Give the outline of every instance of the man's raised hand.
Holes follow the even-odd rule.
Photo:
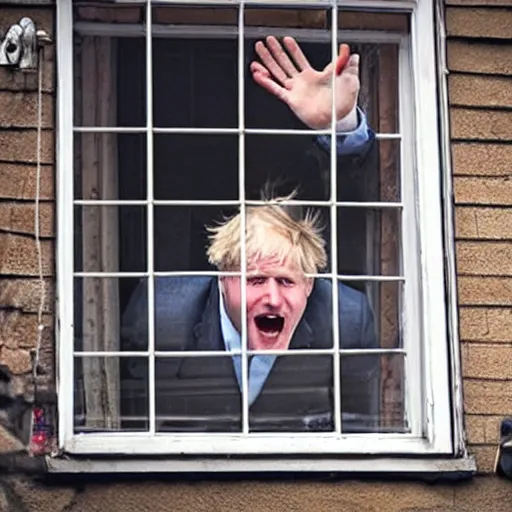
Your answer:
[[[330,126],[332,110],[332,94],[333,62],[319,72],[312,67],[294,38],[286,36],[283,40],[284,48],[275,37],[269,35],[264,42],[257,42],[255,48],[261,62],[253,61],[250,66],[253,78],[259,85],[286,103],[298,118],[311,129],[325,129]],[[336,121],[345,117],[355,106],[360,88],[359,75],[359,55],[350,53],[348,45],[342,44],[335,62],[336,112]]]

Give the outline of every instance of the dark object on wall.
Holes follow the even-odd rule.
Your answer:
[[[503,477],[512,480],[512,418],[507,418],[502,421],[500,432],[500,443],[497,454],[495,469],[498,474]]]

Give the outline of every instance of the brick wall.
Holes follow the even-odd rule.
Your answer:
[[[31,378],[33,355],[37,340],[38,324],[37,314],[41,295],[35,239],[35,211],[37,160],[37,74],[15,72],[4,67],[0,71],[0,363],[7,366],[13,376],[12,393],[24,393],[28,399],[32,398]],[[54,182],[54,58],[53,47],[45,50],[42,100],[43,126],[41,145],[40,200],[40,229],[45,293],[46,297],[43,320],[45,328],[42,335],[41,362],[46,374],[41,377],[40,384],[45,387],[53,385],[54,351],[53,313],[54,309]],[[4,35],[10,25],[18,22],[24,16],[31,16],[38,29],[43,29],[53,35],[53,8],[22,8],[0,6],[0,33]],[[5,432],[0,429],[0,445],[5,443]]]
[[[512,148],[512,10],[509,0],[448,0],[447,12],[449,84],[455,201],[456,205],[456,250],[460,311],[460,330],[467,433],[471,451],[476,455],[479,471],[492,471],[499,433],[499,423],[503,416],[512,414]]]

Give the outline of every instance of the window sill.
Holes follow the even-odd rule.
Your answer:
[[[46,457],[48,473],[199,473],[259,473],[263,472],[282,473],[306,472],[313,473],[324,472],[341,474],[346,473],[364,475],[376,474],[417,476],[418,478],[443,479],[468,479],[476,474],[476,460],[470,456],[452,459],[446,458],[375,457],[361,458],[292,458],[276,457],[254,458],[205,457],[156,459],[147,457],[109,459],[61,456],[62,457]]]

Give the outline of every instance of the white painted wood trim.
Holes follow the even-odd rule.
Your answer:
[[[459,474],[460,478],[471,478],[476,472],[476,464],[474,458],[470,457],[453,459],[390,457],[371,457],[362,459],[324,458],[294,458],[274,457],[262,459],[214,457],[215,458],[157,459],[140,458],[132,459],[126,458],[109,460],[88,458],[47,457],[46,461],[49,473],[197,473],[201,472],[210,473],[225,472],[229,473],[272,472],[288,473],[297,472],[327,472],[379,474],[402,473],[409,475],[419,474],[436,477],[441,473],[450,474]]]

